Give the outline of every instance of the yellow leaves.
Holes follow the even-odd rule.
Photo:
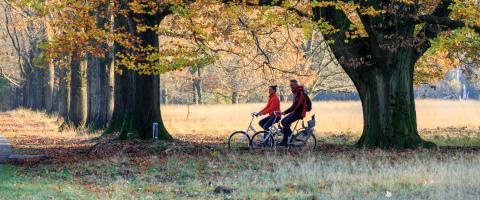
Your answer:
[[[146,32],[149,28],[150,30],[150,27],[145,25],[137,25],[136,28],[137,32],[139,33]]]
[[[341,7],[344,3],[339,1],[335,2],[336,1],[320,1],[320,2],[315,0],[310,2],[312,8],[313,7],[334,7],[341,8]]]
[[[375,9],[374,7],[370,6],[369,7],[363,8],[359,8],[358,10],[360,14],[370,16],[378,16],[386,13],[386,11],[381,9]]]
[[[394,2],[401,3],[401,4],[412,5],[418,2],[418,0],[417,1],[411,0],[394,0]]]
[[[438,81],[443,79],[447,71],[459,67],[460,63],[458,59],[453,58],[451,54],[447,51],[439,50],[432,54],[425,54],[416,64],[414,76],[415,84],[417,85],[423,83],[434,83]]]
[[[467,25],[468,26],[480,26],[480,1],[474,0],[465,0],[461,1],[459,0],[455,0],[455,4],[453,4],[450,8],[452,9],[452,13],[450,16],[451,18],[460,20],[464,21]]]

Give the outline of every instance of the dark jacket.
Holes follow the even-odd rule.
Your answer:
[[[293,95],[293,102],[291,107],[284,111],[285,114],[288,114],[293,112],[294,114],[302,117],[303,118],[305,117],[307,110],[307,105],[306,100],[305,91],[303,86],[298,86],[292,91]]]

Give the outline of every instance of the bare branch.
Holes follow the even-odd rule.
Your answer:
[[[0,66],[0,76],[2,77],[14,86],[20,88],[21,86],[19,82],[21,82],[17,80],[10,75],[6,74]]]

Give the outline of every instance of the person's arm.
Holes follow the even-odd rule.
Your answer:
[[[295,98],[292,104],[287,110],[283,111],[283,113],[281,114],[285,115],[290,113],[296,110],[298,102],[299,102],[299,99],[301,95],[300,96],[300,91],[299,93],[295,95]]]
[[[271,102],[269,98],[269,102],[268,100],[266,107],[262,109],[262,110],[258,112],[259,114],[263,115],[267,113],[269,112],[265,112],[271,109],[273,108],[271,107],[273,107]]]

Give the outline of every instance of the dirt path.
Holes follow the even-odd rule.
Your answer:
[[[11,148],[9,143],[6,139],[6,138],[1,135],[0,136],[0,170],[2,166],[2,164],[6,162],[7,158],[9,158],[11,152]]]

